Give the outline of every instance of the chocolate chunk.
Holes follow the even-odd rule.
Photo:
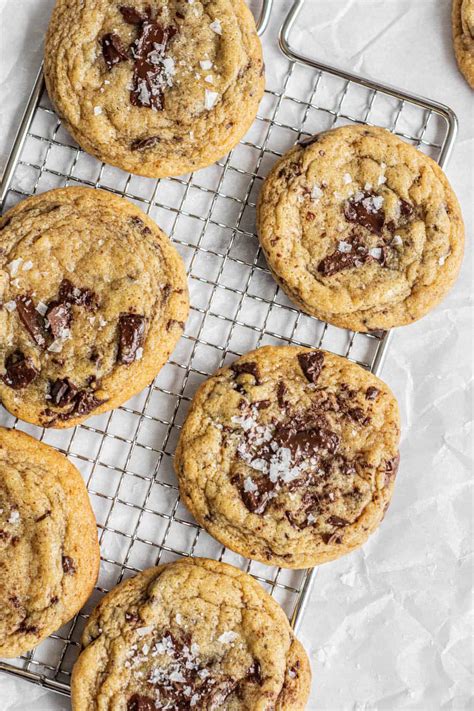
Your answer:
[[[91,391],[83,390],[78,393],[75,399],[75,405],[71,415],[76,415],[82,416],[90,413],[97,407],[105,401],[101,400],[95,397],[94,393]]]
[[[301,368],[305,376],[309,382],[316,383],[321,373],[324,363],[324,353],[320,351],[313,351],[299,354],[297,357]]]
[[[77,394],[78,389],[72,381],[68,377],[63,379],[58,379],[50,384],[50,394],[53,404],[59,407],[63,407],[71,402]]]
[[[145,225],[145,224],[142,219],[139,218],[135,216],[130,218],[130,222],[135,226],[139,227],[142,233],[147,235],[152,233],[149,227]]]
[[[147,8],[145,11],[141,12],[137,9],[133,7],[127,6],[120,6],[119,10],[122,15],[124,20],[129,24],[135,25],[139,25],[146,21],[150,19],[151,13],[151,9]]]
[[[67,556],[62,556],[62,567],[65,574],[70,575],[74,575],[76,571],[76,569],[74,561],[71,557]]]
[[[271,405],[270,400],[263,400],[252,403],[252,407],[255,407],[257,410],[266,409]]]
[[[254,660],[247,673],[247,677],[250,681],[259,684],[257,685],[262,685],[263,680],[261,674],[261,667],[258,661]]]
[[[380,234],[383,228],[385,220],[385,212],[380,208],[376,208],[373,203],[373,199],[379,196],[370,192],[366,192],[361,199],[356,201],[353,199],[346,201],[344,209],[344,215],[349,222],[356,223],[364,227],[375,234]]]
[[[35,305],[31,297],[25,294],[16,297],[15,301],[19,317],[35,344],[43,349],[46,345],[46,341],[43,326],[43,318],[36,309]]]
[[[70,327],[72,318],[71,307],[70,303],[66,302],[51,302],[48,307],[45,318],[48,326],[52,334],[54,339],[63,338],[65,333]]]
[[[367,400],[375,400],[381,391],[377,388],[373,386],[369,386],[367,390],[366,389],[366,394],[365,396]]]
[[[148,20],[141,25],[140,35],[133,45],[133,51],[135,59],[134,65],[133,86],[130,96],[131,103],[135,106],[151,108],[156,111],[161,111],[164,107],[164,89],[169,83],[169,77],[166,73],[163,60],[170,41],[178,31],[175,27],[163,27],[159,22]]]
[[[65,302],[79,306],[83,306],[88,310],[92,310],[98,306],[98,298],[94,292],[87,288],[80,287],[73,285],[69,280],[65,279],[60,283],[59,294],[59,302]]]
[[[231,369],[237,376],[241,374],[248,374],[252,375],[255,379],[257,384],[260,382],[259,377],[259,373],[257,365],[255,362],[245,362],[243,363],[234,363],[231,365]]]
[[[131,150],[134,151],[139,150],[143,150],[154,146],[160,142],[160,138],[157,136],[148,137],[134,140],[131,144]]]
[[[48,509],[41,515],[37,518],[35,522],[40,522],[44,520],[51,515],[51,510]]]
[[[361,266],[367,260],[354,253],[344,253],[336,250],[335,252],[325,257],[318,265],[318,271],[325,276],[332,276],[341,271],[357,266]]]
[[[337,451],[340,440],[339,436],[331,430],[317,427],[305,429],[303,424],[298,430],[292,423],[286,426],[278,426],[275,432],[274,439],[279,445],[290,449],[296,461],[310,457],[319,449],[324,449],[333,454]]]
[[[25,621],[27,620],[23,620],[20,624],[18,628],[18,631],[22,633],[33,634],[37,634],[39,630],[37,626],[35,625],[30,625]]]
[[[27,357],[20,351],[16,351],[7,357],[5,363],[6,373],[1,377],[5,384],[13,389],[21,389],[31,384],[39,373],[34,364],[31,358]]]
[[[102,53],[108,69],[110,72],[113,67],[121,62],[129,59],[126,49],[125,49],[119,36],[114,33],[108,33],[103,36],[101,41],[102,49]]]
[[[340,544],[342,541],[340,536],[337,532],[335,533],[321,533],[321,537],[324,543],[327,544]]]
[[[398,454],[393,458],[386,461],[385,470],[385,485],[388,485],[391,480],[395,478],[398,471],[400,459],[400,455]]]
[[[135,694],[128,699],[127,706],[127,711],[156,711],[155,701],[151,697]]]
[[[136,613],[125,612],[125,620],[128,622],[132,622],[134,623],[139,622],[140,618],[139,617]]]
[[[258,514],[263,513],[269,501],[270,501],[274,486],[273,482],[267,477],[257,477],[252,480],[257,488],[253,491],[246,491],[242,485],[240,488],[241,496],[245,506],[250,512]]]
[[[59,599],[59,597],[57,596],[52,596],[49,603],[53,605],[58,603]]]
[[[175,326],[179,327],[182,331],[183,330],[185,326],[184,322],[175,320],[176,319],[171,319],[167,321],[166,330],[168,330],[168,331]]]
[[[333,526],[338,527],[343,527],[348,526],[350,522],[343,518],[339,517],[335,515],[331,515],[327,520],[327,523]]]
[[[352,408],[348,409],[347,414],[355,421],[365,426],[370,422],[370,418],[366,416],[364,411],[361,407]]]
[[[286,401],[284,396],[285,396],[287,389],[285,384],[283,381],[279,381],[277,388],[277,398],[280,408],[282,408],[286,407]]]
[[[118,362],[127,365],[133,363],[137,358],[138,349],[142,348],[144,341],[146,318],[142,315],[127,313],[122,313],[119,318],[119,347],[117,359]]]
[[[11,596],[9,599],[12,605],[15,609],[19,609],[21,607],[21,603],[19,598],[16,596]]]
[[[403,199],[400,199],[400,212],[401,216],[407,219],[409,219],[413,216],[414,210],[413,206],[409,203]]]

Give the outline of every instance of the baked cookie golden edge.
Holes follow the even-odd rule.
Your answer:
[[[36,647],[40,642],[67,622],[81,609],[93,591],[99,571],[100,553],[95,520],[84,483],[77,469],[62,455],[51,447],[36,440],[22,431],[0,428],[0,450],[21,454],[22,464],[33,468],[37,460],[48,469],[48,476],[55,477],[63,490],[66,502],[68,516],[63,545],[68,557],[70,570],[63,575],[63,592],[59,600],[44,612],[49,617],[39,629],[10,635],[7,639],[0,640],[0,657],[13,658]],[[1,600],[2,606],[7,606],[7,601]],[[72,565],[75,571],[71,575]],[[42,573],[40,567],[37,575]],[[39,557],[36,563],[40,563]],[[35,619],[35,625],[39,624]]]
[[[180,108],[184,96],[192,93],[187,89],[164,88],[165,103],[169,92],[181,91],[170,119],[162,120],[162,112],[131,105],[121,103],[128,91],[132,74],[125,61],[112,68],[111,75],[120,74],[119,83],[123,91],[114,95],[114,76],[109,76],[99,55],[101,34],[124,24],[119,12],[120,7],[131,6],[141,13],[148,7],[161,13],[162,0],[115,2],[116,17],[107,20],[106,29],[102,29],[102,16],[110,11],[110,1],[57,0],[46,35],[44,75],[49,96],[69,132],[83,149],[100,160],[137,175],[155,178],[179,176],[211,165],[234,148],[248,130],[255,119],[265,85],[262,49],[252,14],[244,0],[205,0],[202,12],[209,14],[208,23],[223,20],[214,40],[221,41],[228,55],[221,57],[222,50],[219,46],[215,49],[217,70],[223,78],[223,95],[203,119],[199,116],[195,126],[188,120],[193,110],[191,105]],[[198,63],[189,80],[202,82],[202,91],[217,92],[220,83],[209,84],[201,68],[208,65]],[[196,12],[197,3],[181,3],[180,14]],[[201,44],[198,37],[190,61],[200,59]],[[82,77],[89,72],[91,80],[84,85]],[[175,20],[178,24],[188,21],[183,17]],[[247,56],[243,65],[238,53]],[[177,10],[179,3],[174,3],[172,10]],[[229,22],[221,19],[228,16]]]
[[[41,221],[36,225],[28,225],[28,214],[38,208],[47,210],[65,206],[80,217],[82,209],[110,216],[111,221],[119,220],[136,222],[137,228],[146,231],[146,238],[155,241],[157,255],[161,255],[161,264],[166,273],[168,291],[165,306],[156,309],[148,329],[141,359],[113,369],[111,373],[105,376],[95,394],[98,404],[84,415],[72,416],[66,419],[54,418],[49,423],[41,414],[43,405],[25,395],[17,396],[22,390],[13,390],[2,383],[0,374],[0,400],[10,413],[23,420],[39,426],[61,428],[74,427],[89,417],[115,409],[152,382],[168,359],[182,333],[189,311],[189,296],[185,269],[181,258],[168,237],[148,215],[127,200],[105,191],[79,187],[68,187],[54,190],[29,198],[19,203],[0,218],[0,246],[2,236],[13,227],[12,222],[18,218],[27,224],[26,232],[21,233],[21,239],[28,238],[28,230],[41,229]],[[97,225],[91,224],[91,233],[102,230],[100,220]],[[64,270],[64,277],[74,279],[74,275]],[[66,376],[74,381],[74,372],[68,372]],[[31,275],[34,270],[30,270],[25,276]],[[25,261],[31,255],[25,253]]]
[[[198,388],[182,429],[175,456],[174,464],[182,500],[200,525],[222,544],[240,555],[270,565],[277,565],[286,568],[303,569],[334,560],[362,546],[383,520],[393,494],[399,461],[400,418],[397,401],[386,384],[371,373],[339,356],[323,351],[293,346],[265,346],[242,356],[229,366],[219,370]],[[352,408],[364,407],[364,416],[375,417],[370,435],[365,434],[361,415],[355,409],[346,425],[341,445],[349,447],[350,439],[361,429],[361,436],[369,438],[360,450],[374,469],[369,489],[365,492],[364,505],[357,503],[354,508],[356,520],[340,529],[345,512],[336,503],[331,505],[331,525],[326,533],[313,532],[312,525],[296,530],[284,508],[289,502],[284,491],[282,502],[277,498],[276,511],[255,512],[245,504],[245,496],[235,486],[222,449],[215,449],[222,432],[237,420],[226,416],[235,413],[246,419],[247,409],[238,410],[238,398],[272,401],[272,392],[279,390],[278,384],[272,380],[266,389],[264,383],[289,362],[305,358],[310,354],[322,355],[332,374],[327,379],[337,376],[337,381],[360,392],[361,402],[352,403]],[[290,402],[292,388],[297,409],[303,397],[294,385],[294,377],[301,378],[295,365],[295,374],[288,372],[288,387],[284,396]],[[214,395],[227,404],[229,411],[218,420],[218,415],[208,404]],[[238,389],[233,400],[231,390],[226,389],[228,375],[233,372],[232,378],[238,380]],[[257,368],[261,378],[256,386],[252,385],[252,372]],[[330,480],[327,489],[324,483],[322,499],[332,490]],[[354,435],[350,434],[352,415],[357,418],[352,423]],[[373,414],[374,394],[377,415]],[[342,487],[349,485],[342,476]],[[323,523],[328,514],[323,514],[321,518]],[[353,482],[362,482],[359,477]]]
[[[104,642],[100,639],[104,627],[113,625],[117,628],[113,644],[108,647],[111,654],[127,643],[121,632],[128,624],[139,626],[147,625],[148,631],[157,617],[162,625],[168,614],[167,609],[172,601],[164,599],[159,603],[160,596],[153,598],[154,585],[163,573],[175,575],[180,585],[176,593],[176,603],[173,607],[173,616],[182,623],[180,615],[175,613],[179,608],[180,592],[195,581],[200,571],[208,583],[199,595],[204,597],[204,606],[197,600],[193,608],[199,616],[209,602],[213,608],[221,606],[222,611],[219,626],[224,625],[234,614],[234,607],[242,610],[241,625],[258,628],[257,619],[261,607],[274,621],[274,627],[279,631],[272,643],[289,634],[289,645],[286,658],[286,668],[281,690],[275,703],[275,711],[304,711],[310,693],[311,673],[308,656],[301,644],[293,634],[285,614],[278,604],[251,576],[228,564],[204,558],[187,558],[176,562],[147,569],[116,587],[103,598],[90,616],[82,636],[82,651],[73,669],[71,684],[72,711],[89,711],[96,701],[97,694],[103,687],[106,697],[113,693],[110,678],[101,675],[100,667],[113,671],[113,665],[104,654]],[[271,660],[272,642],[271,630],[258,636],[258,629],[255,638],[248,640],[249,647],[257,658],[260,653]],[[226,586],[226,578],[242,589],[240,599],[230,597],[227,602],[221,588]],[[258,711],[267,708],[263,689],[253,707],[237,706],[244,711]],[[216,578],[216,583],[221,579],[223,584],[216,589],[212,586],[211,576]],[[148,601],[152,602],[155,611],[144,609]],[[215,621],[207,620],[207,629],[211,628]],[[138,707],[132,701],[127,708],[134,709]],[[104,710],[109,707],[103,697]],[[167,623],[175,627],[175,619]],[[122,699],[126,691],[121,687]],[[281,654],[276,648],[277,657]]]
[[[474,89],[474,4],[473,0],[453,0],[452,9],[452,30],[454,47],[456,59],[460,70],[471,88]],[[467,15],[463,19],[463,12]]]
[[[385,330],[409,324],[423,317],[443,299],[455,283],[461,266],[464,250],[464,226],[459,203],[444,173],[436,162],[382,128],[351,125],[316,134],[311,140],[294,146],[273,167],[263,184],[257,203],[257,231],[270,271],[279,285],[291,300],[308,314],[339,327],[361,332]],[[405,295],[390,302],[390,281],[385,292],[376,285],[376,266],[363,265],[361,270],[352,270],[327,277],[321,274],[312,277],[311,253],[301,243],[302,223],[289,225],[281,232],[288,213],[287,186],[305,178],[305,171],[311,171],[311,161],[317,166],[317,151],[322,149],[327,141],[334,154],[333,170],[328,187],[344,203],[342,191],[352,187],[343,183],[351,178],[343,167],[346,160],[344,142],[372,140],[375,154],[380,154],[377,159],[383,161],[385,151],[393,151],[396,158],[403,156],[407,166],[393,167],[393,181],[405,200],[411,200],[406,191],[410,174],[422,169],[426,177],[421,185],[414,184],[415,206],[419,195],[421,210],[429,199],[426,180],[434,181],[443,195],[449,222],[449,232],[442,238],[448,243],[425,257],[421,254],[423,273],[420,283],[415,282],[419,263],[408,264],[403,267],[407,284],[397,290]],[[362,292],[351,286],[353,278],[351,273],[367,270],[367,279]],[[420,240],[419,230],[415,225],[413,235],[408,234],[410,247],[416,261]],[[379,293],[380,303],[374,298],[370,307],[365,306],[370,290]],[[309,203],[309,213],[313,220],[318,210],[318,204]],[[337,222],[340,209],[333,201],[331,208]],[[435,223],[430,229],[432,235],[438,235],[438,227]],[[294,175],[300,162],[304,176]],[[431,219],[435,219],[435,208],[431,207]],[[446,224],[446,217],[440,217],[440,224]],[[358,272],[353,279],[360,279]],[[323,188],[321,200],[325,200]],[[386,189],[383,183],[379,190]],[[338,282],[343,279],[343,288]]]

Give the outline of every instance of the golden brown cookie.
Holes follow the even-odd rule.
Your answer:
[[[262,52],[253,17],[243,0],[57,0],[50,23],[45,46],[45,76],[49,95],[70,132],[82,148],[106,162],[136,174],[154,177],[181,175],[212,164],[237,144],[253,122],[264,88]]]
[[[379,524],[390,501],[398,467],[399,417],[397,402],[388,387],[371,373],[341,357],[322,351],[296,347],[267,346],[246,354],[207,380],[198,390],[182,430],[175,458],[175,465],[182,499],[202,526],[221,543],[244,556],[270,564],[290,568],[310,567],[339,557],[362,545]]]
[[[188,291],[183,263],[168,238],[149,217],[128,201],[103,191],[83,188],[64,188],[26,199],[0,219],[0,399],[8,410],[17,417],[41,426],[72,427],[88,417],[116,408],[151,382],[171,353],[182,332],[188,312]]]
[[[186,558],[174,563],[146,570],[118,586],[103,598],[86,625],[82,640],[83,650],[72,672],[72,705],[74,711],[102,710],[145,711],[184,709],[199,711],[226,709],[233,711],[303,711],[309,693],[310,677],[309,661],[302,646],[294,636],[282,608],[249,575],[229,565],[211,560]]]
[[[290,150],[272,169],[264,184],[259,199],[257,221],[260,241],[273,274],[287,295],[308,313],[336,325],[359,331],[370,331],[408,324],[422,317],[444,297],[456,279],[463,256],[464,230],[459,204],[444,174],[434,161],[384,129],[354,125],[339,128],[320,134]]]
[[[50,447],[22,432],[0,428],[0,657],[13,657],[30,650],[72,618],[80,609],[91,593],[97,578],[99,563],[99,549],[95,522],[85,486],[77,469],[62,455]]]
[[[455,53],[458,65],[460,70],[471,87],[474,89],[474,0],[453,0],[452,9],[452,28]]]

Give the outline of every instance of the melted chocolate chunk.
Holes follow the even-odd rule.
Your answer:
[[[133,81],[133,86],[130,96],[131,103],[135,106],[151,108],[156,111],[161,111],[164,107],[164,90],[168,83],[163,61],[168,44],[177,32],[175,27],[163,27],[159,22],[148,20],[142,24],[140,34],[133,46],[133,51],[135,59]]]
[[[156,711],[155,701],[151,697],[135,694],[127,700],[127,711]]]
[[[126,49],[125,49],[119,36],[114,33],[108,33],[103,36],[101,41],[102,49],[102,53],[106,64],[109,71],[111,71],[113,67],[121,62],[129,59]]]
[[[72,401],[78,392],[78,389],[75,385],[68,377],[64,379],[58,379],[50,384],[50,394],[53,404],[59,407],[64,407]]]
[[[154,146],[161,141],[158,136],[152,136],[148,137],[134,140],[131,144],[131,150],[133,151],[140,150],[144,150],[150,148]]]
[[[366,417],[365,413],[362,408],[358,407],[354,408],[347,409],[347,413],[351,419],[352,419],[356,422],[361,424],[365,426],[370,422],[370,418]]]
[[[35,344],[41,348],[45,348],[46,342],[43,325],[43,318],[36,309],[35,305],[31,297],[25,294],[16,297],[15,301],[19,317]]]
[[[71,557],[67,556],[62,556],[62,567],[65,574],[70,575],[74,575],[76,571],[76,569],[74,561]]]
[[[278,426],[275,431],[274,440],[280,446],[290,449],[296,463],[314,455],[321,449],[325,449],[332,454],[336,452],[338,448],[340,440],[339,436],[335,433],[328,429],[310,426],[306,429],[303,423],[295,423],[284,426]]]
[[[146,21],[150,19],[151,15],[151,10],[148,6],[142,13],[137,9],[133,7],[127,6],[120,6],[119,10],[122,15],[124,20],[129,24],[135,25],[139,25]]]
[[[70,328],[72,318],[71,305],[67,302],[59,302],[55,301],[50,303],[45,317],[46,319],[47,325],[52,334],[54,339],[61,338],[64,336],[64,331]]]
[[[271,406],[270,405],[270,400],[263,400],[252,403],[252,406],[256,408],[257,410],[266,409]]]
[[[286,402],[285,396],[287,389],[285,384],[283,381],[279,381],[277,388],[277,398],[280,408],[285,408],[287,403]]]
[[[400,199],[400,213],[402,217],[408,220],[413,216],[414,210],[413,206],[409,203],[403,199]]]
[[[335,515],[331,515],[327,520],[327,523],[333,526],[338,527],[343,527],[348,526],[350,522],[343,518],[339,517]]]
[[[84,390],[78,392],[78,394],[75,399],[75,405],[71,415],[76,415],[82,416],[88,414],[105,401],[97,398],[92,391]]]
[[[301,368],[305,376],[309,382],[316,383],[321,373],[324,363],[324,354],[320,351],[313,351],[299,354],[297,357]]]
[[[136,361],[138,349],[142,347],[144,342],[146,318],[142,315],[127,313],[122,313],[119,318],[119,346],[117,360],[120,363],[128,365]]]
[[[373,204],[373,199],[377,197],[375,193],[365,192],[362,199],[355,201],[353,198],[345,202],[344,215],[349,222],[356,223],[364,227],[373,233],[380,234],[383,228],[385,221],[385,214],[383,210],[375,208]]]
[[[260,665],[258,661],[254,661],[250,667],[247,674],[247,678],[252,682],[256,683],[259,685],[261,685],[263,681],[261,674],[261,669]]]
[[[245,362],[243,363],[234,363],[231,365],[231,369],[237,376],[241,374],[248,374],[252,375],[255,379],[257,384],[260,382],[259,377],[259,373],[257,365],[255,362]]]
[[[268,503],[271,499],[271,495],[274,489],[274,485],[268,477],[264,476],[253,481],[257,488],[253,491],[246,491],[243,486],[240,487],[241,497],[247,509],[253,513],[259,514],[264,512]]]
[[[91,290],[87,288],[83,288],[74,285],[68,280],[64,278],[60,285],[59,292],[59,302],[65,302],[79,306],[83,306],[88,310],[92,310],[98,306],[98,299],[95,293]]]
[[[31,384],[39,373],[34,364],[31,358],[27,357],[20,351],[15,351],[6,358],[5,363],[6,373],[1,377],[5,384],[13,389],[21,389]]]
[[[364,257],[359,256],[354,253],[345,253],[337,251],[322,259],[318,266],[318,271],[325,276],[332,276],[339,272],[356,266],[360,266],[367,261]]]
[[[343,541],[342,540],[339,534],[337,532],[335,533],[321,533],[321,537],[324,543],[327,544],[339,544]]]
[[[367,390],[366,389],[366,394],[365,396],[367,400],[375,400],[378,396],[380,392],[381,391],[377,388],[373,386],[369,386]]]
[[[386,461],[385,472],[385,485],[387,485],[391,480],[395,478],[398,471],[400,459],[400,455],[398,453],[394,458]]]

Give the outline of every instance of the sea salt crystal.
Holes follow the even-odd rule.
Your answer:
[[[212,109],[216,103],[220,95],[216,92],[206,89],[205,92],[205,108],[208,110]]]
[[[238,634],[232,631],[226,631],[219,636],[218,641],[224,644],[226,644],[231,642],[235,640],[238,636]]]
[[[15,524],[19,522],[20,520],[20,515],[18,511],[13,509],[8,520],[8,523],[13,524]]]
[[[320,199],[323,194],[323,192],[319,186],[318,185],[314,185],[311,192],[311,199],[315,201],[319,199]]]
[[[209,75],[204,78],[204,80],[208,83],[213,83],[214,80],[212,75]]]
[[[10,302],[6,302],[4,305],[8,312],[13,312],[16,308],[16,302],[14,301],[8,301]]]
[[[28,271],[32,269],[33,267],[33,262],[29,260],[25,262],[24,263],[22,267],[22,271]]]
[[[139,637],[142,637],[148,634],[154,630],[152,629],[154,629],[152,625],[148,625],[148,626],[141,627],[136,629],[136,632]]]
[[[394,235],[393,239],[392,240],[392,245],[402,245],[403,243],[403,241],[400,235]]]
[[[45,316],[47,312],[48,308],[48,307],[45,303],[40,301],[37,305],[36,308],[36,310],[40,315]]]
[[[205,70],[206,71],[210,70],[212,67],[213,66],[211,61],[207,59],[205,60],[201,60],[200,63],[201,69]]]
[[[101,328],[105,326],[108,322],[101,316],[99,316],[99,324]]]
[[[216,33],[220,35],[222,35],[222,28],[220,20],[216,19],[210,24],[210,28]]]
[[[382,249],[378,247],[376,247],[368,250],[369,255],[373,257],[374,259],[378,260],[381,258],[382,254]]]
[[[102,114],[102,107],[98,106],[95,106],[94,109],[94,115],[97,116]]]
[[[345,241],[339,241],[338,244],[337,250],[342,253],[348,253],[352,251],[352,245],[349,243]]]
[[[378,178],[378,184],[379,186],[384,184],[388,181],[387,180],[386,176],[382,175]]]
[[[368,182],[366,182],[364,186],[364,190],[366,191],[370,191],[372,188],[372,184]]]
[[[348,184],[352,182],[352,178],[349,173],[345,173],[343,176],[343,180],[344,184]]]
[[[24,260],[20,257],[16,259],[11,261],[7,266],[10,272],[11,277],[15,277],[17,275],[19,268],[23,261]]]
[[[289,670],[289,672],[288,673],[290,678],[296,678],[296,674],[293,670]]]
[[[445,263],[446,259],[448,255],[443,255],[445,256],[441,256],[438,260],[438,264],[441,266],[443,266]]]
[[[178,625],[181,625],[183,621],[182,617],[180,613],[177,613],[175,617],[175,620]]]
[[[334,191],[333,194],[335,199],[337,200],[341,200],[343,199],[343,195],[337,191]]]
[[[251,478],[252,477],[246,477],[245,481],[244,482],[244,491],[247,492],[253,492],[257,490],[258,488]]]
[[[307,517],[307,522],[311,524],[315,522],[316,520],[315,516],[314,515],[310,513]]]
[[[47,350],[50,352],[56,353],[60,353],[61,352],[63,347],[63,343],[59,340],[56,340],[51,343]]]
[[[177,671],[173,671],[169,676],[169,680],[173,682],[183,683],[187,680],[186,679],[181,672]]]
[[[143,349],[144,348],[140,347],[136,349],[135,360],[141,360],[143,356]]]

